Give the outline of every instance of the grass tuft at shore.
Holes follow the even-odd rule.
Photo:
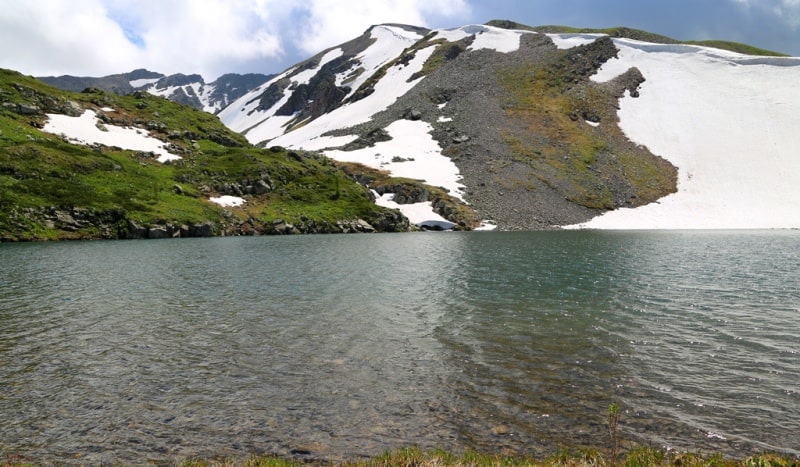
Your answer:
[[[457,467],[465,466],[474,467],[549,467],[616,466],[637,467],[654,466],[709,467],[783,467],[800,466],[800,460],[775,454],[762,454],[739,460],[725,458],[719,454],[704,456],[692,453],[676,452],[667,452],[647,447],[632,449],[617,462],[613,462],[597,450],[563,451],[544,459],[483,454],[470,451],[460,454],[439,450],[426,451],[416,448],[407,448],[385,453],[370,459],[346,462],[338,462],[314,460],[310,461],[272,456],[252,456],[243,461],[229,460],[190,460],[183,463],[182,467],[297,467],[305,465],[333,465],[347,467]]]

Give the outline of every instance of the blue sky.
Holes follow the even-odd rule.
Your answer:
[[[628,26],[681,39],[725,39],[800,56],[800,0],[359,0],[355,2],[336,0],[0,0],[0,41],[8,46],[0,56],[0,67],[14,69],[30,75],[62,75],[98,76],[144,68],[165,73],[200,73],[209,81],[226,72],[276,73],[324,49],[356,37],[373,24],[392,22],[439,28],[446,28],[498,19],[508,19],[532,26],[550,24],[590,27]]]

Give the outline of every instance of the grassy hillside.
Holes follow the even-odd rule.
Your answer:
[[[290,152],[281,148],[263,149],[250,146],[242,136],[230,131],[215,116],[144,93],[120,96],[96,90],[80,93],[62,91],[13,71],[0,70],[0,240],[34,240],[76,238],[119,238],[148,236],[148,229],[158,228],[173,237],[181,233],[181,228],[209,222],[213,234],[332,232],[369,229],[360,219],[374,225],[377,231],[406,228],[396,214],[374,205],[368,192],[329,160],[312,154]],[[41,131],[49,113],[80,115],[86,109],[95,110],[105,125],[132,126],[170,143],[170,150],[183,158],[165,165],[156,161],[155,155],[113,147],[76,145],[59,136]],[[237,208],[224,208],[208,201],[209,197],[228,194],[245,197],[245,204]]]

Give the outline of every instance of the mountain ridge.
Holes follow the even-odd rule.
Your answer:
[[[222,123],[265,151],[293,159],[328,161],[371,193],[364,198],[395,216],[392,226],[440,229],[677,228],[800,228],[800,159],[793,155],[800,142],[790,123],[800,104],[800,94],[789,84],[799,78],[800,58],[754,55],[666,39],[661,44],[644,40],[662,37],[627,28],[542,32],[510,21],[438,30],[395,24],[374,25],[349,42],[330,47],[250,89],[217,114]],[[30,114],[33,127],[43,125],[41,104],[4,100],[3,108],[19,117]],[[239,199],[258,177],[211,186],[218,196]],[[112,96],[96,97],[97,127],[124,123],[101,109]],[[197,80],[192,75],[175,75],[163,83],[177,86]],[[138,69],[139,86],[165,79]],[[259,216],[257,232],[271,233],[271,217]],[[197,131],[174,129],[160,132],[167,140]],[[282,220],[294,226],[305,216],[296,211]],[[242,141],[220,131],[216,141]],[[63,104],[56,113],[76,112],[74,106]],[[159,123],[144,128],[159,133]],[[125,97],[142,100],[142,92]],[[17,168],[5,169],[14,179]],[[295,231],[318,231],[307,226]],[[769,134],[769,145],[759,144]],[[562,27],[539,27],[551,31]]]
[[[497,72],[480,74],[470,72],[469,67],[497,68],[502,62],[507,74],[519,63],[538,63],[536,70],[516,70],[522,73],[536,73],[557,59],[558,51],[550,41],[536,41],[542,36],[526,35],[525,50],[505,53],[490,51],[488,46],[475,52],[466,52],[475,45],[475,34],[464,33],[450,41],[426,30],[395,45],[394,56],[359,74],[360,81],[346,78],[327,65],[342,57],[352,60],[357,54],[343,52],[332,58],[335,48],[322,52],[306,63],[317,64],[314,77],[292,89],[296,92],[316,83],[340,82],[339,100],[323,105],[333,113],[342,106],[352,108],[380,97],[375,88],[390,69],[402,70],[424,50],[429,54],[421,67],[402,81],[407,90],[390,99],[386,108],[364,113],[348,128],[326,128],[313,134],[306,130],[318,124],[322,116],[296,108],[287,114],[280,111],[287,101],[311,102],[306,91],[299,100],[285,94],[271,95],[268,102],[275,112],[265,117],[251,117],[268,111],[263,104],[253,107],[254,97],[245,95],[241,101],[252,106],[242,113],[234,113],[236,102],[219,114],[224,123],[244,134],[254,143],[325,149],[307,143],[326,135],[357,134],[356,141],[369,141],[368,135],[385,130],[393,122],[400,120],[426,122],[445,156],[456,162],[469,188],[470,205],[478,211],[478,217],[492,220],[505,229],[539,229],[586,221],[601,210],[652,201],[675,189],[673,170],[650,154],[641,157],[653,159],[648,165],[661,165],[665,175],[654,178],[651,182],[660,184],[653,195],[648,194],[613,173],[620,170],[617,162],[603,152],[599,163],[593,166],[598,176],[585,167],[560,166],[554,154],[538,162],[532,155],[543,148],[526,139],[529,131],[511,117],[501,103],[519,100],[513,90],[515,83],[503,84]],[[576,139],[586,140],[573,145],[611,144],[611,140],[591,143],[605,130],[582,124],[584,118],[553,121],[554,126],[569,126]],[[360,40],[363,47],[381,47],[380,41],[394,35],[387,24],[364,33],[376,35],[371,42]],[[582,88],[591,87],[587,76],[603,62],[597,61],[575,75]],[[463,106],[449,121],[439,121],[437,106]],[[502,132],[483,132],[480,114],[488,114],[492,116],[484,119],[502,123]],[[283,90],[299,74],[296,68],[272,81],[284,81]],[[293,131],[280,131],[301,122],[306,135],[295,136]],[[473,64],[458,69],[459,57],[478,57]],[[276,132],[271,139],[261,140],[267,133],[256,130],[265,126]],[[613,102],[606,99],[604,114],[610,119]],[[598,110],[578,109],[578,116],[589,113],[599,116]],[[364,69],[359,63],[351,63],[345,72]],[[585,102],[559,102],[558,106],[589,105]],[[553,134],[547,147],[563,145]],[[476,25],[473,30],[498,32],[493,28]],[[576,57],[593,49],[587,47],[571,55]],[[494,177],[487,176],[487,167],[496,167]],[[606,53],[614,54],[610,43],[605,43]],[[512,150],[510,140],[516,141],[516,155]],[[553,87],[551,94],[555,96],[562,89]],[[281,120],[280,128],[268,123]],[[625,152],[642,150],[629,146]],[[595,159],[595,153],[580,157]],[[416,86],[404,83],[420,80]],[[341,147],[351,148],[352,141]],[[238,125],[236,120],[248,116]],[[584,91],[574,90],[574,96]],[[452,194],[457,188],[449,186]]]
[[[659,153],[650,152],[648,140],[658,139],[663,130],[651,125],[639,140],[631,137],[619,109],[634,106],[671,117],[665,129],[684,127],[685,120],[703,116],[696,126],[684,128],[684,135],[716,141],[719,148],[727,146],[727,141],[741,140],[741,148],[752,146],[766,127],[755,118],[765,105],[783,116],[767,120],[782,135],[775,145],[775,158],[790,168],[799,164],[790,154],[794,141],[786,122],[800,101],[788,84],[800,68],[794,57],[754,55],[680,41],[628,28],[547,33],[506,21],[503,28],[489,24],[439,30],[416,30],[390,25],[372,26],[356,42],[362,49],[329,48],[306,61],[303,68],[292,67],[221,111],[221,120],[256,144],[315,150],[337,160],[353,162],[446,189],[453,199],[463,201],[482,219],[491,220],[502,229],[542,229],[593,225],[590,220],[609,212],[636,210],[678,198],[682,212],[694,211],[686,193],[704,192],[694,200],[712,203],[713,219],[692,214],[683,225],[690,228],[795,227],[800,224],[796,214],[783,217],[759,215],[757,224],[735,220],[738,214],[713,191],[720,188],[740,205],[763,211],[791,212],[799,196],[782,183],[782,201],[776,206],[757,186],[773,183],[771,172],[763,172],[764,178],[740,195],[714,177],[713,165],[724,166],[724,155],[705,143],[697,156],[703,172],[689,172],[683,154],[696,153],[700,145],[665,147]],[[674,78],[679,87],[685,82],[693,96],[679,113],[668,99],[648,93]],[[747,177],[759,161],[734,148],[737,165],[730,170],[733,177]],[[727,128],[716,125],[699,103],[729,108]],[[414,203],[394,203],[391,193],[383,193],[378,202],[415,213],[426,200],[417,198]],[[680,213],[664,213],[652,228],[680,228]],[[692,66],[705,68],[709,77],[692,77]],[[770,88],[757,85],[760,74],[770,80]],[[607,68],[616,70],[613,77],[598,79]],[[700,127],[714,128],[715,134],[698,134]],[[638,69],[637,59],[650,69]],[[439,168],[424,167],[423,159]],[[452,177],[438,176],[447,169]],[[735,90],[743,85],[748,95]],[[432,209],[431,218],[443,214]],[[782,73],[783,81],[771,81]],[[786,168],[775,166],[774,174]]]
[[[145,91],[211,113],[216,113],[229,104],[253,88],[269,80],[272,75],[253,73],[244,74],[232,73],[223,74],[211,83],[206,83],[201,75],[177,73],[169,76],[144,69],[137,69],[130,72],[97,77],[81,77],[69,75],[37,77],[37,79],[63,90],[78,92],[88,88],[96,88],[122,95],[140,91]]]

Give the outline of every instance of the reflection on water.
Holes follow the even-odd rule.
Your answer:
[[[565,232],[316,236],[0,245],[0,451],[30,455],[36,459],[95,463],[265,452],[330,459],[364,456],[407,445],[543,455],[568,445],[607,445],[606,409],[615,400],[622,408],[621,427],[624,440],[685,449],[716,450],[735,456],[768,449],[799,455],[800,319],[799,232]]]

